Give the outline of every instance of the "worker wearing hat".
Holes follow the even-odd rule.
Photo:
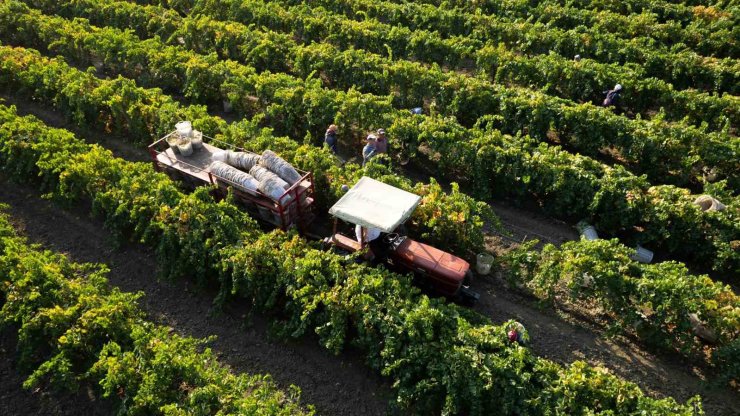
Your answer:
[[[621,84],[616,84],[613,90],[604,91],[605,95],[606,93],[606,97],[604,100],[602,105],[605,107],[609,107],[612,106],[617,107],[618,101],[622,88]]]
[[[386,135],[386,133],[384,129],[381,128],[376,131],[377,136],[376,145],[376,152],[379,154],[388,152],[388,141]]]
[[[377,136],[374,134],[369,134],[366,139],[366,144],[363,148],[362,154],[363,156],[363,161],[362,166],[364,167],[369,160],[377,153]]]

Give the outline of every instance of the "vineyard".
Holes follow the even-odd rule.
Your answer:
[[[6,189],[0,193],[0,373],[17,382],[0,390],[0,414],[312,414],[731,415],[740,413],[740,95],[740,6],[732,1],[649,0],[601,1],[401,0],[0,0],[0,177]],[[267,148],[313,178],[316,233],[329,235],[329,210],[364,176],[422,197],[404,227],[409,237],[475,264],[479,252],[496,254],[491,274],[474,274],[469,286],[481,295],[476,305],[462,305],[419,286],[418,277],[325,247],[312,233],[275,229],[244,209],[234,188],[223,199],[213,186],[190,187],[152,163],[146,146],[174,130],[181,120],[222,143],[262,154]],[[363,162],[364,137],[382,127],[388,134],[390,151]],[[326,128],[338,125],[338,154],[323,143]],[[623,89],[615,107],[602,105],[605,93],[619,83]],[[707,195],[716,199],[712,209],[697,203]],[[650,262],[639,257],[646,247],[655,255]],[[521,328],[517,343],[510,338],[511,328]],[[588,224],[601,238],[587,237]]]

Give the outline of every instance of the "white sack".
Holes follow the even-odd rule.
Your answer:
[[[274,173],[263,167],[256,165],[250,169],[249,173],[256,178],[259,182],[264,182],[269,180],[274,182],[285,190],[287,190],[290,186],[289,184]]]
[[[258,164],[260,156],[255,154],[244,152],[236,152],[228,150],[226,152],[227,157],[225,161],[227,164],[247,172],[254,166]]]
[[[224,162],[224,164],[227,160],[228,156],[228,151],[224,150],[220,150],[213,153],[212,158],[213,161]]]
[[[236,168],[219,161],[211,162],[210,171],[219,178],[222,178],[228,181],[228,184],[234,186],[243,191],[254,193],[259,189],[259,182],[251,175]]]
[[[294,168],[293,166],[270,150],[265,150],[260,161],[260,165],[268,169],[277,175],[289,184],[294,184],[300,180],[301,176]]]

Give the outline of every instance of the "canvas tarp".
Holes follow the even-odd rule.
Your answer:
[[[363,177],[329,210],[330,214],[345,221],[365,227],[372,227],[388,233],[392,232],[411,215],[421,200],[420,196],[413,194],[383,183],[368,177]]]

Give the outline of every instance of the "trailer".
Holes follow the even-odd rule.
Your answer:
[[[166,173],[174,179],[181,181],[192,188],[200,186],[215,186],[215,191],[224,198],[230,188],[238,202],[254,217],[284,230],[294,226],[304,234],[315,217],[313,212],[314,204],[314,183],[312,173],[295,169],[302,177],[290,186],[280,197],[274,199],[257,190],[253,191],[242,187],[210,171],[210,165],[214,161],[213,155],[219,151],[228,150],[256,154],[202,134],[202,144],[189,155],[184,155],[169,144],[171,138],[179,133],[173,131],[148,146],[148,150],[152,158],[156,170]]]

